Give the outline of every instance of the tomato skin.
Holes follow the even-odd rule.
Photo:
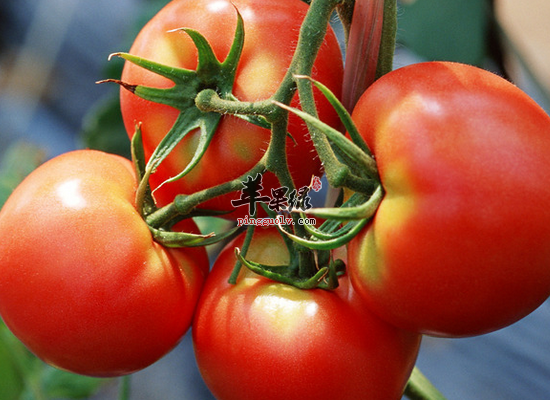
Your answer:
[[[244,19],[245,41],[233,89],[234,96],[243,101],[265,100],[275,92],[287,71],[298,36],[299,28],[308,6],[300,0],[277,1],[251,0],[203,0],[199,1],[177,0],[169,3],[145,26],[135,40],[129,53],[165,64],[192,70],[197,68],[197,52],[195,46],[185,32],[167,32],[175,28],[188,27],[197,30],[207,38],[219,60],[225,59],[233,39],[237,20],[236,6]],[[178,193],[190,194],[237,178],[254,166],[265,153],[270,137],[270,131],[231,116],[224,116],[208,149],[199,163],[189,174],[176,182],[164,185],[153,193],[161,206],[170,203]],[[121,108],[128,135],[134,135],[136,122],[140,122],[147,159],[176,120],[178,113],[176,109],[144,100],[121,88]],[[304,123],[297,116],[291,116],[288,130],[296,142],[287,138],[287,154],[290,171],[297,187],[308,186],[313,175],[320,175],[321,165]],[[330,31],[315,63],[313,76],[340,95],[343,72],[342,56],[336,38]],[[190,160],[198,139],[198,132],[192,132],[182,141],[151,177],[152,187],[156,188],[167,179],[180,173]],[[122,76],[124,82],[162,88],[174,85],[167,79],[126,62]],[[248,206],[234,208],[229,201],[240,198],[238,191],[204,203],[200,207],[233,212],[226,217],[234,219],[248,214]],[[321,119],[335,127],[340,127],[339,119],[330,105],[319,95],[318,106]],[[274,175],[268,172],[263,179],[263,195],[271,195],[270,189],[281,187]],[[292,105],[297,106],[297,95]]]
[[[386,75],[365,92],[354,110],[352,117],[375,155],[386,194],[372,222],[349,246],[349,269],[353,285],[379,315],[397,326],[437,336],[458,337],[478,335],[502,328],[515,322],[536,309],[550,294],[550,185],[550,119],[540,107],[517,87],[489,72],[462,64],[434,62],[411,65]]]
[[[261,277],[244,268],[235,286],[226,283],[235,262],[233,247],[242,245],[242,237],[227,247],[219,256],[205,285],[193,324],[193,336],[196,359],[203,378],[215,397],[221,400],[292,399],[400,399],[404,388],[415,362],[420,341],[419,335],[399,330],[385,323],[369,312],[359,300],[345,276],[340,278],[340,287],[333,292],[320,289],[302,290]],[[248,255],[249,259],[273,264],[288,263],[288,253],[278,233],[272,228],[257,228]]]
[[[166,249],[154,242],[148,228],[134,206],[136,176],[131,162],[120,157],[96,151],[81,150],[64,154],[45,163],[32,173],[17,187],[0,212],[0,314],[9,328],[31,351],[51,365],[79,374],[95,376],[116,376],[135,372],[155,362],[173,348],[189,328],[204,279],[204,264],[208,262],[204,248],[192,249]],[[190,220],[186,228],[197,229]]]

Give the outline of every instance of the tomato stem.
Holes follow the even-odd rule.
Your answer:
[[[159,228],[174,221],[176,219],[185,216],[213,215],[213,212],[208,210],[197,210],[196,207],[200,204],[206,201],[221,195],[241,190],[243,181],[249,176],[255,176],[266,171],[266,155],[252,168],[247,172],[235,179],[214,187],[209,188],[187,195],[181,194],[176,197],[173,202],[157,210],[146,217],[146,221],[148,225],[155,228]]]
[[[131,375],[127,375],[120,378],[120,386],[118,400],[129,400],[130,398],[130,391]]]
[[[248,102],[240,101],[233,97],[227,98],[221,98],[217,92],[212,89],[205,89],[198,93],[195,99],[195,104],[200,111],[205,112],[214,112],[222,114],[231,114],[238,117],[267,129],[271,129],[271,121],[276,114],[280,114],[278,108],[273,106],[269,101]]]
[[[396,43],[397,21],[397,2],[394,0],[384,0],[384,13],[382,29],[382,33],[379,52],[376,76],[377,79],[387,73],[391,72],[393,68],[393,61]]]
[[[415,366],[410,377],[407,385],[405,391],[405,396],[412,400],[446,400],[445,396],[425,377],[419,369]]]

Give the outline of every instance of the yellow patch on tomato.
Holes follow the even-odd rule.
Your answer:
[[[261,323],[265,323],[267,327],[278,332],[283,336],[288,336],[295,335],[297,330],[304,326],[310,318],[316,315],[319,310],[318,305],[307,292],[293,287],[280,284],[273,284],[264,287],[254,301],[251,308],[257,310],[261,318]]]
[[[277,63],[273,62],[278,56],[267,53],[263,54],[260,53],[245,63],[240,72],[238,77],[237,88],[239,93],[246,93],[247,99],[242,99],[249,101],[263,100],[267,98],[276,91],[278,84],[284,75],[284,71],[277,67]]]
[[[374,287],[384,284],[385,276],[385,268],[387,257],[391,256],[392,238],[400,237],[399,231],[406,229],[417,211],[417,205],[411,180],[408,175],[408,169],[405,163],[394,162],[391,166],[386,166],[384,173],[384,182],[385,196],[376,213],[373,223],[364,238],[358,256],[362,263],[361,274],[361,279],[369,282]]]
[[[415,189],[413,186],[414,179],[410,176],[408,167],[405,162],[396,161],[386,166],[384,173],[383,180],[385,195],[376,214],[378,219],[378,226],[390,229],[397,229],[402,225],[407,223],[415,211]]]

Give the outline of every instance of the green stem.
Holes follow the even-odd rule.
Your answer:
[[[385,0],[384,5],[384,13],[382,31],[376,75],[376,79],[389,72],[393,69],[393,60],[396,42],[397,22],[397,4],[396,0]]]
[[[224,100],[210,92],[202,93],[196,100],[196,104],[204,111],[228,112],[235,114],[262,114],[272,123],[272,130],[271,140],[267,151],[266,168],[275,174],[281,184],[292,190],[295,186],[289,171],[286,156],[286,148],[288,117],[288,111],[279,109],[277,114],[273,108],[274,104],[271,100],[289,105],[295,93],[297,86],[294,75],[310,75],[318,52],[324,40],[332,13],[341,0],[314,0],[311,4],[302,25],[296,49],[288,71],[278,89],[268,101],[253,103],[242,103]],[[299,276],[312,276],[316,270],[313,258],[309,250],[296,243],[294,248],[298,251],[299,261]],[[324,135],[318,134],[314,140],[317,150],[327,154],[326,158],[337,161],[328,141]],[[316,111],[311,84],[309,84],[310,95],[300,96],[302,107],[310,113],[316,116]],[[305,237],[307,233],[304,227],[299,224],[294,224],[295,234],[300,237]],[[309,106],[304,106],[305,102],[309,102]],[[299,218],[297,214],[292,218]]]
[[[315,0],[311,3],[310,10],[303,23],[296,51],[289,72],[295,76],[311,76],[314,60],[326,34],[330,18],[335,8],[342,1],[332,0]],[[348,167],[339,160],[325,135],[317,131],[315,127],[308,123],[312,140],[319,156],[323,163],[328,180],[331,186],[336,187],[346,186],[358,190],[362,185],[355,178]],[[299,93],[302,110],[313,117],[317,116],[312,84],[310,80],[298,78],[295,82]],[[324,29],[319,28],[324,25]]]
[[[125,375],[127,376],[123,376],[120,380],[120,384],[119,395],[118,400],[129,400],[130,398],[130,390],[131,376],[129,375]]]
[[[275,174],[282,186],[288,187],[290,192],[296,188],[289,170],[286,155],[287,126],[288,124],[288,114],[286,111],[280,120],[273,123],[271,140],[267,152],[267,169]],[[295,242],[294,249],[298,253],[299,261],[298,273],[300,277],[311,277],[317,272],[312,255],[310,250]],[[291,214],[294,221],[294,233],[300,237],[305,237],[307,232],[304,226],[298,223],[299,215]]]
[[[313,0],[301,26],[300,33],[296,49],[288,71],[282,83],[272,99],[288,105],[294,94],[296,83],[294,80],[294,75],[306,75],[310,76],[317,55],[326,35],[330,19],[336,7],[343,0]]]
[[[413,371],[405,390],[405,396],[411,400],[446,400],[445,396],[427,379],[417,367],[414,367]]]
[[[197,107],[203,111],[214,111],[220,113],[255,115],[263,115],[272,125],[272,136],[268,150],[267,169],[276,175],[283,186],[294,188],[286,162],[286,144],[288,112],[275,106],[274,101],[289,105],[296,91],[297,86],[294,75],[311,75],[314,62],[325,37],[333,11],[342,0],[313,0],[301,28],[297,46],[289,68],[278,89],[270,99],[258,102],[244,102],[222,99],[214,91],[208,90],[202,91],[195,100]],[[317,134],[313,141],[323,161],[330,160],[330,164],[334,165],[338,161],[326,137],[321,134]],[[298,81],[298,85],[305,86],[305,95],[300,94],[303,108],[312,115],[316,115],[316,111],[311,84]],[[338,163],[339,168],[347,170],[343,164]],[[214,192],[208,192],[209,199]],[[341,171],[335,174],[341,176]]]
[[[223,114],[244,115],[262,115],[269,121],[271,115],[276,114],[278,110],[269,100],[253,102],[238,101],[230,99],[222,99],[217,92],[211,89],[206,89],[198,93],[195,99],[195,104],[202,112],[215,112]]]
[[[259,173],[263,173],[266,169],[266,156],[264,156],[254,167],[244,174],[233,180],[220,185],[187,195],[177,195],[173,202],[157,210],[146,217],[146,221],[149,226],[156,228],[164,226],[180,216],[191,214],[198,205],[213,198],[229,193],[242,190],[242,183],[249,175],[254,176]]]

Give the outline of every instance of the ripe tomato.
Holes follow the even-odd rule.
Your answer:
[[[227,247],[219,256],[205,285],[193,324],[193,334],[195,353],[199,368],[206,383],[217,399],[261,400],[280,399],[399,399],[414,365],[421,336],[394,328],[369,312],[359,300],[345,276],[340,278],[340,285],[334,292],[321,289],[302,290],[261,277],[243,267],[236,286],[226,283],[235,263],[234,247],[242,244],[242,237]],[[247,257],[252,260],[273,265],[288,264],[288,252],[281,238],[274,228],[257,228]]]
[[[220,62],[225,59],[232,43],[237,21],[236,6],[244,19],[245,41],[233,89],[234,96],[243,101],[257,101],[269,98],[277,89],[289,67],[301,23],[309,6],[299,0],[278,1],[274,0],[202,0],[198,1],[176,0],[169,3],[139,33],[129,53],[167,65],[194,70],[197,66],[197,51],[191,39],[184,32],[167,32],[174,29],[185,27],[193,28],[206,37]],[[270,136],[270,131],[232,116],[223,116],[211,143],[199,164],[187,175],[176,182],[167,184],[153,192],[160,206],[172,202],[176,194],[188,194],[238,178],[256,164],[266,151]],[[130,136],[134,134],[136,122],[140,122],[147,159],[177,119],[178,112],[175,108],[146,101],[121,88],[121,108],[126,128]],[[287,152],[290,171],[297,187],[308,186],[313,175],[319,175],[321,165],[304,123],[295,116],[291,116],[288,130],[296,142],[287,138]],[[340,94],[343,73],[342,58],[338,43],[331,30],[328,35],[316,61],[313,76],[331,88],[336,94]],[[188,163],[197,145],[198,131],[186,136],[151,177],[150,181],[153,188],[182,171]],[[127,62],[121,75],[124,82],[162,88],[174,86],[170,80]],[[229,201],[239,198],[239,193],[232,193],[205,203],[200,207],[217,210],[234,211],[228,218],[236,218],[249,212],[246,206],[234,208]],[[337,115],[325,100],[318,100],[320,118],[333,126],[340,126]],[[271,195],[270,189],[281,186],[273,174],[267,173],[263,180],[263,195]]]
[[[0,214],[0,314],[13,333],[35,354],[51,365],[76,373],[95,376],[114,376],[132,373],[155,362],[173,348],[189,328],[204,278],[203,268],[207,268],[207,258],[204,248],[190,249],[165,249],[153,241],[150,232],[134,205],[136,178],[131,162],[120,157],[96,151],[84,150],[64,154],[45,163],[26,178],[7,201]],[[193,223],[189,222],[187,228],[193,229]]]
[[[349,246],[349,266],[353,285],[379,315],[398,326],[428,334],[453,337],[477,335],[502,328],[522,318],[538,307],[550,294],[550,159],[550,118],[537,104],[518,88],[494,74],[474,67],[455,63],[432,62],[413,65],[387,74],[364,93],[353,113],[352,118],[376,157],[385,196],[372,222]]]

